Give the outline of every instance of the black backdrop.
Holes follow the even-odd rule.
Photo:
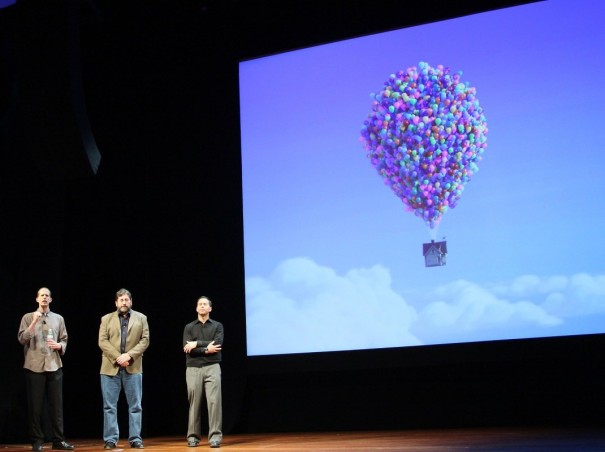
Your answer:
[[[133,292],[134,308],[149,315],[152,343],[144,359],[144,436],[185,435],[187,411],[181,338],[183,326],[194,318],[196,297],[206,295],[214,300],[214,317],[225,323],[226,337],[223,368],[225,432],[296,431],[543,424],[601,424],[604,402],[603,335],[553,339],[317,355],[261,358],[248,362],[245,356],[244,282],[237,81],[238,60],[470,13],[479,6],[427,1],[413,8],[400,1],[379,0],[366,4],[337,0],[305,1],[228,0],[24,1],[0,11],[0,150],[0,281],[6,317],[1,335],[5,355],[0,376],[0,442],[27,441],[21,350],[16,338],[20,316],[35,308],[35,291],[42,285],[53,290],[53,309],[65,316],[70,337],[65,364],[65,413],[67,438],[102,437],[102,423],[97,336],[100,317],[113,309],[114,292],[124,286]],[[73,111],[76,103],[83,105],[102,159],[96,175],[87,165],[80,118]],[[526,2],[489,1],[480,6],[486,9]],[[73,93],[79,80],[83,91]]]

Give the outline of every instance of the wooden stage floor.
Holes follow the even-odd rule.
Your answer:
[[[456,429],[393,431],[296,433],[262,434],[240,434],[226,435],[221,448],[216,450],[242,451],[314,451],[321,452],[368,451],[393,452],[397,451],[420,452],[446,452],[469,451],[492,452],[605,452],[605,429],[533,429]],[[210,450],[208,443],[202,441],[197,448],[188,448],[184,438],[174,437],[144,437],[145,450],[180,452],[178,451]],[[70,439],[78,451],[103,451],[103,441],[98,439]],[[20,444],[4,445],[0,444],[0,452],[14,452],[31,450],[30,444]],[[131,451],[127,441],[121,440],[114,452]],[[51,451],[51,443],[44,445],[44,451]]]

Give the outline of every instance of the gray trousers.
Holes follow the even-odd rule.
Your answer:
[[[201,440],[201,407],[204,396],[206,397],[209,423],[208,439],[222,441],[222,403],[221,380],[221,368],[219,363],[198,368],[196,367],[186,367],[186,380],[189,404],[188,428],[187,437],[193,436]]]

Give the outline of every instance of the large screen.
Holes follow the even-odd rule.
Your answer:
[[[554,0],[509,8],[347,40],[241,62],[239,68],[244,227],[247,351],[249,356],[370,349],[605,333],[605,151],[601,142],[605,129],[605,35],[602,31],[605,3],[599,0]]]

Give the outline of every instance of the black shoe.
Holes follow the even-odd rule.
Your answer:
[[[43,450],[43,443],[39,443],[37,442],[32,444],[32,451],[38,452],[42,452]]]
[[[117,444],[111,441],[106,441],[104,447],[104,449],[108,450],[115,449]]]
[[[62,441],[58,442],[53,442],[52,447],[53,450],[74,450],[75,446],[66,442],[67,441]]]
[[[143,442],[138,440],[136,440],[130,443],[131,448],[142,449],[144,448]]]

